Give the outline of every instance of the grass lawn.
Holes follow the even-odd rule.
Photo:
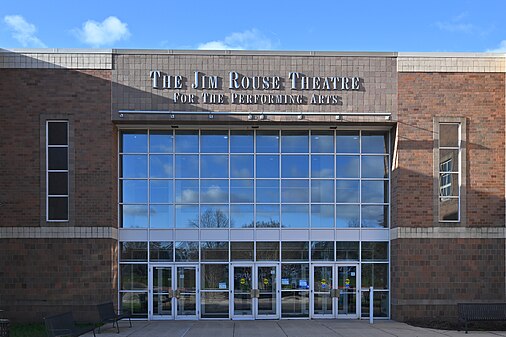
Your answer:
[[[11,324],[10,329],[10,337],[45,337],[47,336],[45,330],[45,328],[43,324]]]

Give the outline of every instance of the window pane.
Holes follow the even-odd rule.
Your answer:
[[[341,203],[358,203],[359,201],[360,188],[359,187],[359,180],[336,180],[336,202]]]
[[[124,262],[141,261],[147,261],[147,242],[120,242],[120,261]]]
[[[329,203],[334,202],[334,180],[311,180],[311,201],[317,203]]]
[[[49,197],[48,200],[48,207],[49,215],[48,220],[68,220],[68,197]]]
[[[360,146],[359,141],[359,132],[355,131],[339,131],[336,135],[336,153],[359,153]]]
[[[334,242],[332,241],[315,241],[317,242],[312,242],[311,252],[312,260],[329,261],[334,261]]]
[[[150,202],[155,203],[169,203],[173,202],[173,180],[150,180]]]
[[[150,155],[150,178],[173,178],[173,155]]]
[[[360,218],[359,205],[336,205],[336,228],[358,228],[360,224]]]
[[[147,153],[147,131],[126,131],[122,133],[121,146],[121,152],[126,153]]]
[[[313,155],[311,158],[311,178],[334,178],[334,156],[330,155]]]
[[[389,291],[374,291],[373,308],[373,313],[374,317],[389,317]],[[362,293],[361,308],[362,306],[361,315],[363,317],[369,317],[369,312],[370,304],[369,297],[369,293],[370,292],[366,291]]]
[[[269,156],[271,155],[260,155],[256,157],[256,178],[279,178],[279,156],[275,155]]]
[[[201,133],[201,153],[228,153],[228,131],[224,131],[203,130]]]
[[[282,203],[294,203],[298,202],[303,203],[309,203],[309,180],[282,180],[281,185],[281,195]]]
[[[201,242],[201,261],[229,261],[229,251],[228,253],[229,246],[229,242],[208,241],[204,241],[206,242]]]
[[[121,290],[142,290],[147,289],[148,285],[148,281],[147,264],[120,264],[120,278],[121,282],[120,287]]]
[[[201,155],[201,178],[228,178],[228,155]]]
[[[362,242],[362,261],[388,261],[388,242]]]
[[[199,187],[198,180],[176,180],[175,194],[176,202],[179,203],[199,203]]]
[[[263,153],[279,153],[279,135],[278,131],[257,131],[256,136],[256,152]]]
[[[311,131],[311,152],[316,153],[334,153],[334,142],[333,131]]]
[[[373,228],[388,228],[388,206],[362,206],[362,227]]]
[[[67,195],[68,193],[68,173],[66,172],[49,172],[48,175],[48,195]]]
[[[68,122],[48,122],[48,133],[47,137],[48,141],[48,145],[68,145],[68,137],[67,132]]]
[[[334,205],[325,205],[313,204],[311,207],[311,228],[334,228]]]
[[[176,155],[176,162],[175,166],[176,170],[176,178],[198,178],[199,175],[198,170],[199,164],[198,155]]]
[[[279,261],[279,242],[256,242],[256,260],[259,261]]]
[[[199,228],[198,222],[199,218],[198,212],[199,210],[198,206],[190,205],[176,205],[175,209],[176,213],[176,228]]]
[[[125,203],[148,203],[148,197],[147,180],[122,180],[122,197],[120,202]]]
[[[284,155],[281,157],[282,165],[281,163],[282,171],[282,178],[309,178],[309,159],[307,155]]]
[[[279,203],[279,197],[280,193],[279,180],[256,180],[256,201],[264,203]]]
[[[228,271],[228,264],[201,264],[201,290],[226,290],[229,288],[228,285],[229,276]],[[228,300],[227,302],[227,313],[228,311]]]
[[[307,131],[281,131],[282,139],[281,137],[282,153],[307,153],[309,149],[309,140]]]
[[[440,129],[439,132],[439,147],[459,147],[459,124],[455,123],[451,124],[442,123],[438,125]]]
[[[389,285],[388,284],[388,264],[374,264],[362,263],[362,288],[368,288],[373,286],[375,290],[380,289],[388,289]]]
[[[147,155],[122,155],[122,177],[127,178],[147,178],[148,174],[147,169]]]
[[[229,224],[229,215],[228,217],[229,212],[228,205],[201,205],[200,228],[228,228]]]
[[[355,242],[337,241],[336,244],[336,257],[338,261],[341,260],[358,260],[359,258],[359,242]]]
[[[182,241],[180,242],[176,242],[175,246],[176,262],[199,261],[199,246],[198,242],[186,241]]]
[[[230,203],[252,203],[254,198],[254,185],[253,180],[230,180]]]
[[[459,221],[459,197],[454,198],[448,197],[443,197],[439,199],[439,215],[440,221]]]
[[[279,205],[268,205],[256,204],[256,226],[264,228],[279,228],[280,224]]]
[[[122,205],[122,228],[148,228],[148,205]]]
[[[176,147],[176,153],[198,153],[198,131],[177,130],[176,133],[175,143]]]
[[[234,261],[253,261],[254,246],[253,242],[231,242],[231,260]]]
[[[384,132],[364,131],[362,133],[362,153],[388,153],[388,134]]]
[[[150,205],[150,228],[173,228],[173,205]]]
[[[303,204],[299,205],[281,205],[281,226],[284,228],[309,228],[309,206]]]
[[[362,180],[362,203],[388,203],[388,181],[368,181]]]
[[[229,315],[229,293],[225,291],[219,292],[209,292],[203,291],[200,296],[201,310],[201,318],[215,318],[228,319]],[[220,284],[226,285],[226,281],[220,282]]]
[[[254,159],[253,155],[230,155],[230,172],[231,178],[253,178],[254,174]]]
[[[173,253],[173,243],[171,242],[150,242],[150,261],[172,261],[174,260]]]
[[[121,307],[121,311],[130,314],[134,318],[147,318],[148,310],[148,298],[147,293],[143,292],[128,292],[126,293],[120,293],[121,299],[120,298]]]
[[[201,202],[212,203],[228,203],[228,180],[201,180],[201,195],[200,193]]]
[[[362,156],[362,178],[388,178],[389,165],[388,164],[387,156]]]
[[[336,178],[359,178],[359,156],[336,156]]]
[[[173,145],[174,137],[171,131],[150,131],[150,152],[155,153],[173,153]]]
[[[283,290],[296,289],[302,289],[304,290],[309,289],[310,282],[309,277],[309,264],[306,263],[290,264],[283,263],[281,267],[281,284]],[[292,253],[298,257],[301,251],[299,250]],[[306,252],[307,254],[308,243],[305,243]],[[302,258],[299,260],[307,260],[308,258],[306,254],[306,258]],[[299,244],[297,241],[292,244]],[[285,245],[285,243],[282,244]]]
[[[439,168],[440,172],[458,172],[459,170],[459,150],[444,149],[440,149],[439,152],[439,163],[440,161]]]
[[[253,131],[232,130],[230,133],[230,153],[253,153]]]
[[[68,148],[66,147],[50,147],[47,149],[48,153],[48,169],[51,170],[67,170],[68,168]]]
[[[305,241],[298,241],[294,242],[281,242],[282,257],[282,261],[307,261],[309,258],[309,242]],[[301,267],[294,267],[297,266],[303,266],[301,265],[291,265],[297,270],[302,270]],[[309,286],[309,279],[308,284]]]
[[[230,205],[230,228],[254,228],[254,218],[253,205]]]

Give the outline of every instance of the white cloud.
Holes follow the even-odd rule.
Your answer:
[[[110,16],[100,23],[93,20],[88,20],[82,25],[82,29],[75,29],[74,31],[81,41],[94,47],[99,47],[103,45],[109,45],[118,41],[127,39],[130,35],[127,24],[122,22],[115,16]]]
[[[498,53],[505,53],[506,51],[506,40],[502,40],[497,48],[493,49],[487,50],[487,52]]]
[[[272,49],[273,45],[270,39],[265,36],[259,31],[256,29],[252,29],[241,32],[235,32],[227,36],[222,40],[211,41],[199,44],[198,49],[203,50],[267,50]]]
[[[18,15],[4,15],[4,21],[12,32],[12,36],[24,47],[28,47],[45,48],[46,46],[35,34],[37,30],[36,26],[26,21],[22,16]]]
[[[467,12],[463,12],[458,15],[453,17],[448,21],[441,22],[441,21],[435,23],[436,27],[443,31],[454,32],[466,33],[470,33],[474,32],[477,28],[475,25],[465,22],[468,16],[469,16]]]

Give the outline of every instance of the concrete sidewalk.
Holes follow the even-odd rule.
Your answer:
[[[116,329],[110,324],[105,325],[97,336],[110,337],[116,336],[121,337],[193,337],[197,336],[220,337],[335,337],[433,337],[456,336],[506,336],[506,331],[493,332],[471,331],[466,335],[464,331],[451,331],[420,328],[393,321],[376,321],[372,326],[366,321],[355,320],[351,321],[333,320],[276,320],[274,321],[132,321],[133,327],[128,329],[128,322],[122,321],[120,325],[120,334],[116,334]],[[86,337],[90,337],[94,334],[87,334]]]

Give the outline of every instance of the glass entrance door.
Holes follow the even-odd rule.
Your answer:
[[[360,285],[359,285],[358,269],[357,265],[337,265],[337,283],[339,292],[338,305],[338,318],[358,318],[359,299],[360,299],[359,293]]]
[[[233,319],[275,319],[279,318],[279,298],[278,269],[277,265],[232,265],[232,289],[233,291],[231,303],[231,311]]]
[[[254,292],[253,283],[254,285],[253,269],[253,265],[234,265],[232,268],[232,283],[233,287],[232,306],[232,314],[234,319],[252,319],[254,316],[253,304],[254,300]]]
[[[157,266],[152,268],[152,297],[151,301],[152,307],[151,314],[152,312],[152,319],[172,319],[174,315],[173,306],[173,294],[174,296],[173,287],[173,268],[170,266]]]
[[[257,290],[255,294],[256,308],[255,315],[257,319],[279,319],[279,314],[280,292],[278,280],[278,265],[258,265],[255,267],[256,271],[256,281],[255,285]]]
[[[334,265],[312,265],[312,285],[313,283],[312,292],[312,318],[333,318],[336,314],[335,310],[337,302],[334,280]]]
[[[197,319],[198,298],[197,293],[198,286],[197,282],[198,278],[198,270],[196,266],[176,266],[176,289],[174,292],[174,296],[176,304],[176,319]]]

